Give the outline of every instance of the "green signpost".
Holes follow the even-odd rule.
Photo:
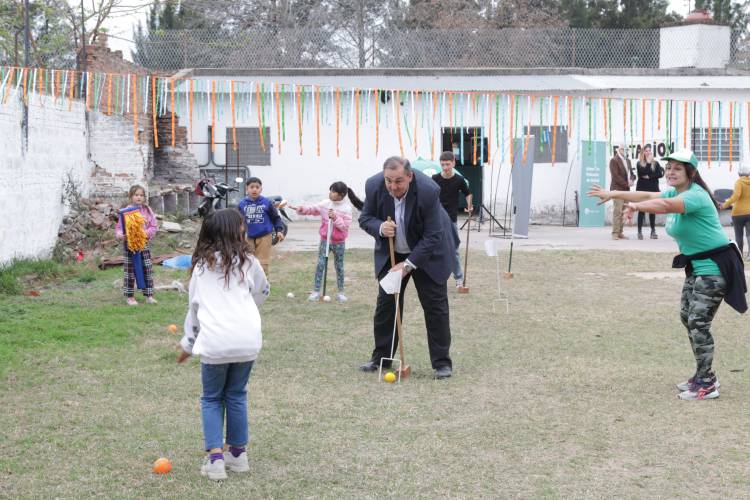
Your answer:
[[[607,150],[606,142],[598,141],[581,141],[581,172],[579,218],[579,227],[603,227],[605,220],[605,204],[597,205],[600,199],[586,196],[591,186],[597,184],[606,188]]]

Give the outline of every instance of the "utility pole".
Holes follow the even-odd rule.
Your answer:
[[[24,71],[29,71],[30,33],[29,8],[29,0],[24,0]],[[23,135],[23,150],[24,152],[28,150],[28,127],[29,123],[28,110],[28,104],[22,97],[23,111],[22,131]],[[25,95],[26,89],[24,91],[21,96]]]

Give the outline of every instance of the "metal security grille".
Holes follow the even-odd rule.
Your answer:
[[[345,36],[322,30],[305,29],[266,31],[245,31],[233,33],[192,30],[167,30],[152,34],[138,44],[135,62],[149,68],[167,70],[186,68],[481,68],[659,68],[660,33],[659,29],[604,29],[551,27],[547,28],[507,28],[495,30],[433,29],[403,31],[387,30],[365,40],[366,54],[359,55],[357,44],[348,43]],[[750,43],[737,31],[732,34],[730,66],[750,68]],[[686,45],[706,42],[702,40],[685,40]]]
[[[270,127],[264,127],[264,141],[262,146],[258,127],[237,127],[236,132],[237,150],[234,149],[232,128],[227,128],[226,131],[227,142],[226,147],[226,164],[228,167],[261,166],[271,166],[271,160]]]
[[[711,139],[710,158],[711,161],[730,161],[730,153],[732,161],[740,161],[742,148],[742,129],[738,128],[693,128],[691,131],[691,139],[694,153],[699,161],[709,161],[709,130]]]
[[[534,151],[534,163],[551,163],[552,159],[553,127],[541,126],[531,126],[531,135],[536,136],[536,151]],[[559,126],[557,128],[555,143],[555,162],[567,162],[568,142],[567,127]],[[528,127],[524,127],[525,134],[529,130]]]

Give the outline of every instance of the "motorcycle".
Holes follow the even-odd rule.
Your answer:
[[[197,215],[204,219],[217,210],[224,208],[237,207],[228,201],[230,192],[238,192],[238,189],[225,183],[217,183],[210,179],[206,178],[201,180],[196,184],[195,192],[203,198],[197,209]],[[284,219],[290,222],[292,221],[285,210],[287,203],[281,196],[270,196],[269,198],[282,216],[283,234],[285,238],[288,232],[288,226]],[[272,246],[278,243],[277,233],[275,230],[272,235]]]

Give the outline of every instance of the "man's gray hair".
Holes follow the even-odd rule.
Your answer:
[[[411,174],[412,169],[409,160],[403,157],[397,156],[393,156],[386,159],[383,165],[383,170],[394,170],[400,167],[403,167],[404,173],[408,175]]]

